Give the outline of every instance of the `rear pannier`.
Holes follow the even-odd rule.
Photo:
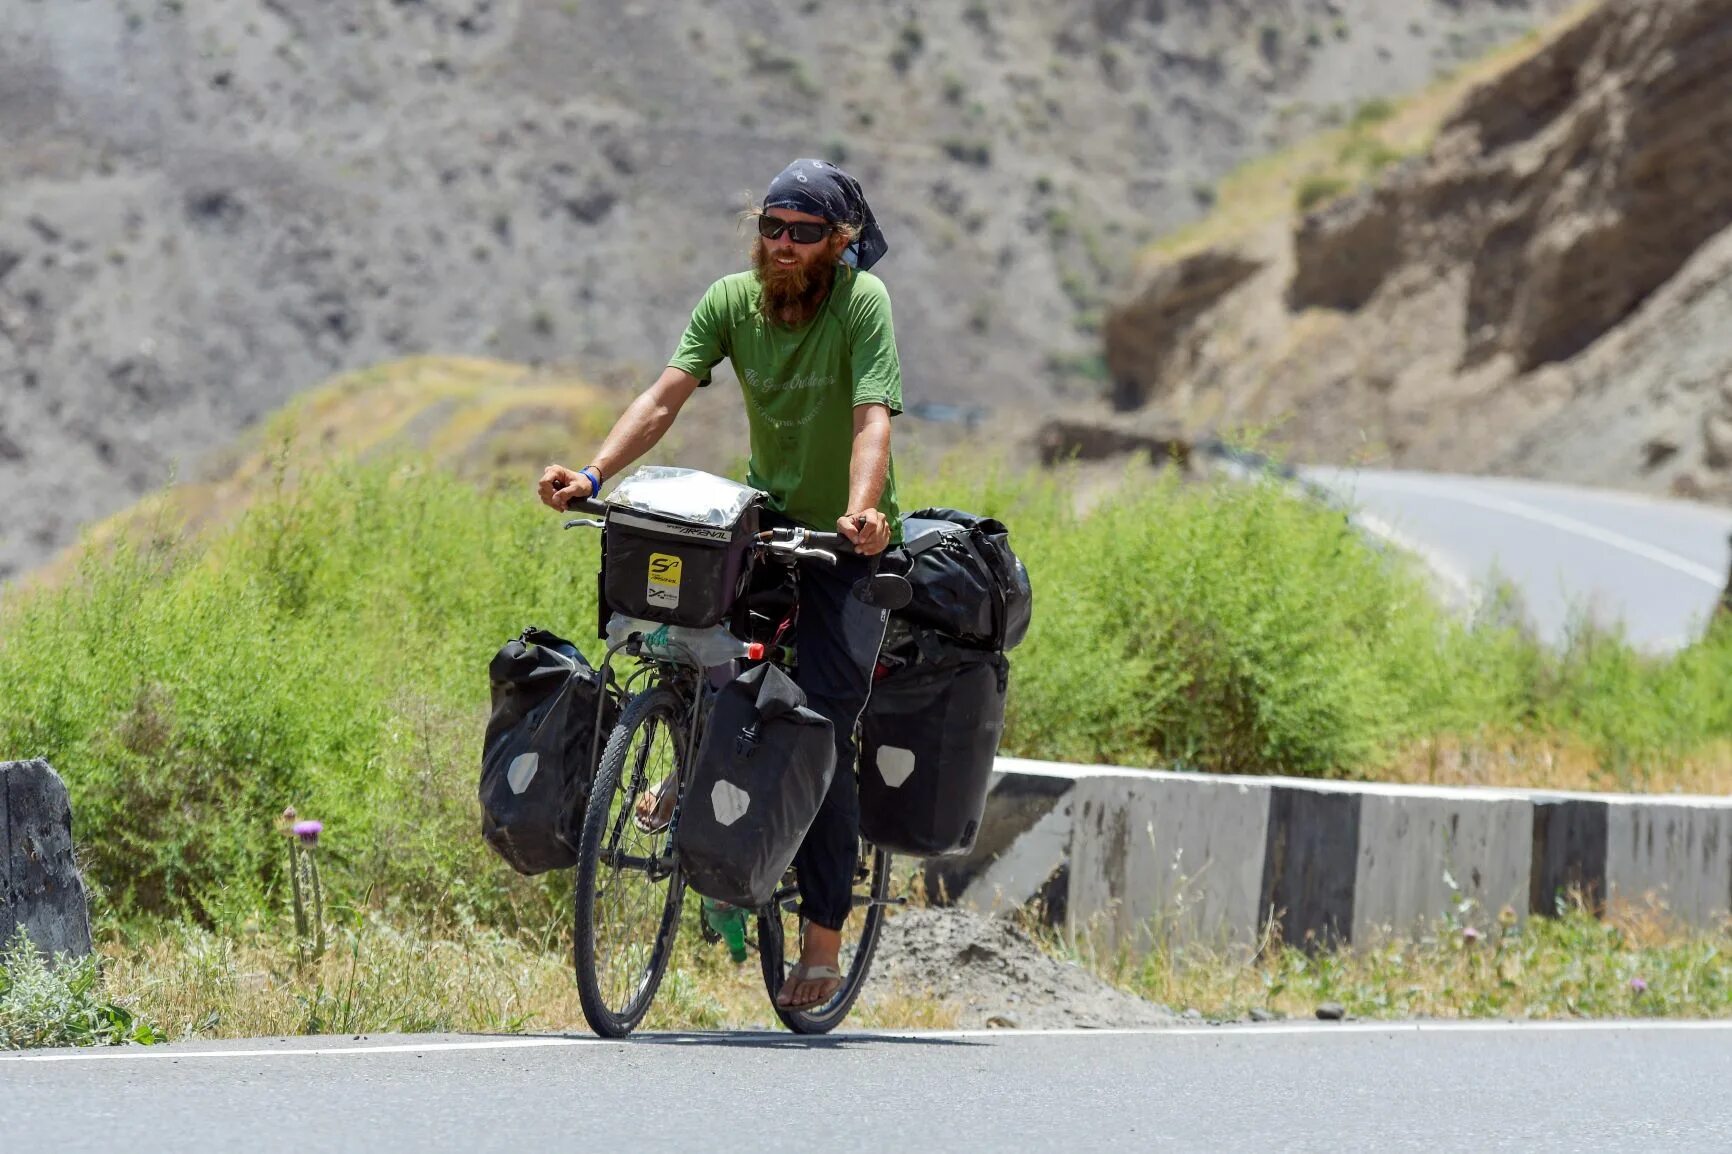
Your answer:
[[[490,663],[492,710],[485,736],[479,790],[483,837],[518,873],[533,875],[575,865],[579,830],[592,777],[598,701],[602,693],[598,676],[569,641],[532,626],[499,650]],[[612,728],[616,712],[610,699],[601,721],[604,730]]]
[[[700,748],[676,831],[676,843],[689,886],[702,895],[735,906],[754,908],[768,903],[798,850],[828,790],[835,766],[834,736],[830,721],[808,707],[805,695],[781,668],[766,663],[747,670],[719,692]]]
[[[749,548],[758,528],[761,491],[695,470],[647,466],[636,471],[608,497],[610,508],[604,534],[603,600],[611,611],[651,621],[698,628],[714,626],[725,618],[746,579]]]
[[[862,834],[873,844],[899,854],[926,857],[969,852],[978,834],[1004,719],[1009,665],[1003,654],[966,649],[922,633],[904,664],[889,667],[875,684],[863,718],[859,784]]]

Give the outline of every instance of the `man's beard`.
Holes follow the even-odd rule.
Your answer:
[[[761,286],[760,311],[771,321],[798,328],[810,321],[820,308],[834,279],[835,263],[826,244],[824,256],[812,263],[802,259],[792,266],[784,267],[773,263],[763,239],[758,237],[752,248],[753,267]]]

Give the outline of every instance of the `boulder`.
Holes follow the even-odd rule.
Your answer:
[[[81,957],[91,953],[92,943],[85,888],[74,858],[69,797],[64,782],[45,760],[0,763],[0,939],[9,941],[20,925],[44,953]]]

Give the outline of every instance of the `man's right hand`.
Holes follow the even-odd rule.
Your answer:
[[[538,494],[542,502],[552,508],[562,512],[566,511],[570,502],[590,497],[592,492],[589,480],[585,475],[560,465],[554,464],[547,467],[541,477],[538,486]]]

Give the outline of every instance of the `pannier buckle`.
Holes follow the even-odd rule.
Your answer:
[[[748,758],[754,756],[759,744],[760,738],[759,729],[755,724],[744,729],[735,737],[735,753],[737,757]]]

